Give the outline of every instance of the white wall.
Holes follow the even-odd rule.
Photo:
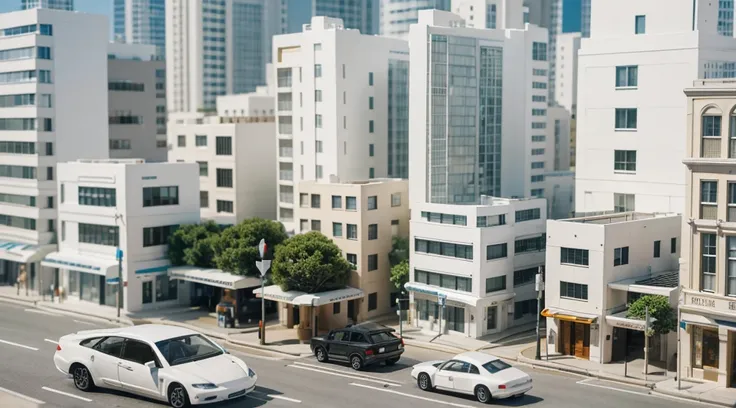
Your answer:
[[[581,33],[559,33],[557,37],[555,60],[555,103],[564,108],[571,113],[574,117],[577,111],[578,62],[578,52],[580,48],[581,40]]]

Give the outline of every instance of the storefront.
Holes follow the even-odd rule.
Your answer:
[[[736,300],[700,292],[685,292],[684,303],[681,307],[681,319],[680,324],[681,336],[682,358],[679,363],[683,372],[683,377],[715,382],[722,386],[736,388]]]
[[[24,267],[29,290],[37,290],[40,285],[39,281],[43,282],[47,282],[51,279],[44,280],[40,272],[40,262],[44,256],[55,249],[55,245],[40,246],[8,241],[0,241],[0,286],[13,286],[17,284],[17,280],[20,275],[22,265]]]
[[[548,326],[548,337],[549,351],[584,359],[590,359],[591,335],[591,325],[595,324],[597,316],[580,313],[553,308],[547,308],[542,311],[541,316],[553,319],[553,324]]]
[[[60,272],[60,284],[66,296],[102,305],[117,306],[116,296],[119,285],[115,284],[118,274],[118,261],[113,258],[101,258],[64,251],[50,253],[42,260],[41,265],[50,268],[57,268]]]
[[[625,317],[628,312],[624,311],[611,315],[605,317],[607,325],[612,327],[611,356],[611,361],[616,362],[631,361],[635,359],[643,358],[645,343],[645,321],[633,319]],[[655,361],[660,360],[659,341],[654,341],[660,337],[652,337],[652,341],[650,344],[650,349],[649,361]],[[651,344],[652,343],[658,343],[655,345]]]

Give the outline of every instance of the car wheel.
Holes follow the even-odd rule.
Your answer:
[[[480,403],[488,403],[490,402],[492,398],[491,394],[489,390],[486,386],[480,385],[475,388],[475,395],[477,399]]]
[[[428,391],[432,390],[432,387],[431,380],[428,374],[424,373],[420,373],[418,377],[417,382],[419,388],[424,391]]]
[[[94,383],[91,375],[87,367],[81,364],[74,364],[70,370],[72,374],[74,380],[74,384],[76,388],[80,390],[85,392],[90,391],[94,389]]]
[[[322,347],[317,347],[315,350],[315,355],[318,362],[326,362],[328,361],[328,357],[326,352],[324,348]]]
[[[395,364],[399,361],[399,358],[393,358],[385,361],[385,363],[387,366],[391,366]]]
[[[189,398],[185,388],[181,384],[175,383],[169,387],[168,400],[170,405],[175,408],[186,408],[190,406]]]
[[[356,355],[353,355],[350,360],[351,367],[355,370],[361,370],[363,366],[363,362],[360,356]]]

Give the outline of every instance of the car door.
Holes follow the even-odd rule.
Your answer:
[[[138,340],[126,339],[123,347],[122,356],[118,365],[118,378],[123,388],[130,392],[141,395],[150,397],[161,398],[162,394],[159,387],[159,371],[162,367],[152,348],[146,343]],[[157,364],[155,369],[148,368],[145,364],[151,361]]]
[[[350,332],[342,330],[334,331],[334,336],[332,340],[328,343],[328,353],[330,357],[335,359],[342,360],[346,360],[349,346],[349,340]]]
[[[121,387],[118,375],[118,366],[122,352],[124,341],[123,337],[110,336],[104,339],[93,346],[89,351],[90,355],[89,357],[90,365],[89,369],[97,386]]]
[[[349,358],[351,353],[357,352],[362,354],[370,344],[366,337],[363,333],[355,332],[350,332],[350,344],[346,351],[346,358]]]
[[[454,388],[453,381],[454,383],[454,377],[457,369],[461,368],[463,363],[460,361],[454,360],[450,360],[440,366],[439,370],[435,373],[434,384],[437,388],[448,390],[453,390]]]
[[[464,361],[463,364],[460,368],[460,370],[453,375],[453,386],[455,391],[463,393],[472,394],[474,393],[475,386],[479,383],[480,375],[479,369],[474,365]]]

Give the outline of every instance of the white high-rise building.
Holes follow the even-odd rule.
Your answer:
[[[21,9],[44,8],[63,10],[70,11],[74,11],[74,0],[21,0]]]
[[[685,168],[681,165],[685,154],[686,123],[672,118],[685,117],[686,101],[681,92],[696,79],[732,77],[736,74],[736,40],[718,34],[718,2],[695,2],[684,0],[656,0],[648,1],[623,0],[615,2],[596,2],[593,9],[591,37],[583,39],[579,53],[576,158],[576,212],[622,211],[683,213],[685,206]]]
[[[254,92],[257,86],[266,84],[266,65],[271,59],[271,36],[281,30],[281,3],[274,0],[172,0],[166,2],[166,35],[167,91],[168,111],[173,112],[191,112],[216,109],[216,96],[228,94]]]
[[[44,254],[55,247],[57,208],[56,164],[82,157],[103,158],[108,157],[108,23],[104,16],[45,9],[30,9],[0,14],[0,136],[0,242],[0,282],[13,284],[22,264],[34,286],[40,267],[38,263]]]
[[[578,59],[577,55],[580,48],[581,38],[581,33],[566,33],[557,35],[557,42],[555,56],[555,101],[557,105],[566,109],[571,115],[574,120],[577,111]]]
[[[290,232],[295,230],[294,208],[299,193],[298,182],[305,180],[331,181],[336,178],[344,182],[377,178],[408,178],[409,92],[409,49],[406,41],[362,34],[357,30],[344,28],[342,20],[324,17],[313,17],[310,25],[304,25],[304,32],[275,36],[273,47],[277,102],[279,210],[278,218]]]
[[[410,0],[398,2],[393,0],[380,0],[380,35],[408,40],[410,25],[418,22],[418,11],[426,9],[433,9],[450,11],[451,0]]]
[[[452,0],[452,12],[462,17],[465,21],[466,27],[494,29],[523,29],[525,24],[524,17],[524,9],[522,0]]]
[[[113,5],[113,28],[115,41],[124,43],[152,45],[156,46],[156,53],[162,60],[165,56],[166,30],[165,5],[165,0],[114,0]]]

